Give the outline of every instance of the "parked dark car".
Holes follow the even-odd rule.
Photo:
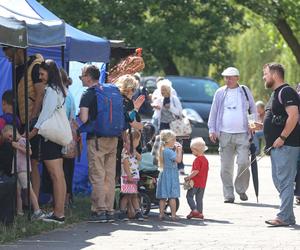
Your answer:
[[[209,78],[192,77],[180,76],[164,76],[172,82],[172,87],[175,89],[180,100],[183,108],[183,114],[190,120],[192,127],[192,131],[191,138],[202,136],[208,146],[212,146],[209,136],[207,124],[210,110],[214,95],[216,91],[219,87],[219,84],[213,80]],[[142,77],[141,81],[141,85],[148,90],[150,94],[155,90],[156,86],[156,77],[152,76],[147,77]],[[184,140],[184,148],[188,148],[190,140]]]

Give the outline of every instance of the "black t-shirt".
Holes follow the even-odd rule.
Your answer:
[[[285,110],[286,107],[291,106],[300,106],[299,96],[295,90],[290,87],[285,87],[289,84],[284,84],[276,89],[272,94],[267,104],[265,109],[266,113],[265,112],[264,127],[264,134],[266,142],[266,149],[273,145],[274,141],[280,136],[285,125],[285,122],[288,116]],[[284,145],[291,146],[300,146],[300,130],[298,122],[296,126],[291,133],[287,138]],[[285,88],[281,92],[281,96],[282,104],[279,102],[278,95],[282,88]],[[281,123],[280,121],[284,121]]]
[[[39,75],[39,69],[40,65],[38,64],[36,64],[32,69],[31,77],[33,82],[33,84],[39,83],[40,82]],[[17,65],[16,72],[16,80],[17,84],[19,83],[24,74],[25,66],[25,64],[23,64],[18,66]],[[36,58],[35,56],[30,56],[28,62],[27,61],[28,68],[31,65]]]
[[[138,122],[142,121],[138,113],[134,109],[134,104],[132,100],[123,95],[123,108],[125,119],[125,130],[130,128],[130,123],[134,121],[135,119]],[[132,111],[135,114],[131,114]]]
[[[94,87],[91,87],[87,89],[86,90],[82,95],[79,106],[80,108],[82,107],[89,108],[88,120],[87,122],[88,124],[91,120],[92,121],[96,120],[97,114],[97,100],[96,93]],[[94,137],[94,135],[90,133],[87,133],[87,139],[90,139]]]

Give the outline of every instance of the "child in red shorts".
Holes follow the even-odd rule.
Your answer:
[[[196,156],[192,166],[192,170],[189,176],[185,177],[185,181],[193,180],[193,187],[188,190],[186,195],[187,201],[191,209],[190,215],[187,215],[187,219],[195,218],[204,219],[203,212],[203,197],[207,179],[209,164],[207,159],[204,154],[207,149],[203,138],[200,137],[192,139],[190,146],[192,154]]]

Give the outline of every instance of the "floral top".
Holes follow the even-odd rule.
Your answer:
[[[139,175],[139,162],[136,157],[135,155],[132,155],[128,153],[126,149],[123,149],[122,154],[122,169],[121,176],[123,177],[127,177],[127,175],[124,169],[123,164],[124,160],[128,158],[130,170],[132,178],[136,180],[139,180],[140,176]]]

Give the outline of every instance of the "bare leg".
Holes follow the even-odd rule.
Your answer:
[[[40,184],[40,176],[38,168],[38,161],[34,159],[31,159],[31,164],[32,170],[31,174],[32,182],[32,188],[35,194],[37,199],[39,198]]]
[[[166,199],[160,199],[159,203],[159,207],[160,213],[159,217],[161,220],[164,216],[165,209],[166,203]]]
[[[171,210],[171,217],[175,219],[176,217],[176,200],[174,199],[169,199],[169,202],[168,200]]]
[[[37,198],[35,194],[35,193],[31,187],[30,189],[30,197],[34,212],[40,209]]]
[[[135,211],[136,211],[140,209],[140,204],[139,199],[137,194],[132,194],[132,204]]]
[[[70,194],[68,193],[66,193],[65,202],[65,206],[68,206],[70,203]]]
[[[19,214],[23,213],[22,204],[21,192],[21,188],[18,187],[17,190],[17,194],[16,192],[17,198],[17,213]]]
[[[122,198],[120,204],[120,210],[125,211],[127,209],[128,199],[128,195],[125,194]]]
[[[60,217],[64,216],[64,205],[66,194],[66,186],[63,169],[63,162],[62,157],[58,159],[50,160],[46,160],[44,161],[51,178],[53,184],[53,188],[54,208],[54,215],[58,217]]]

